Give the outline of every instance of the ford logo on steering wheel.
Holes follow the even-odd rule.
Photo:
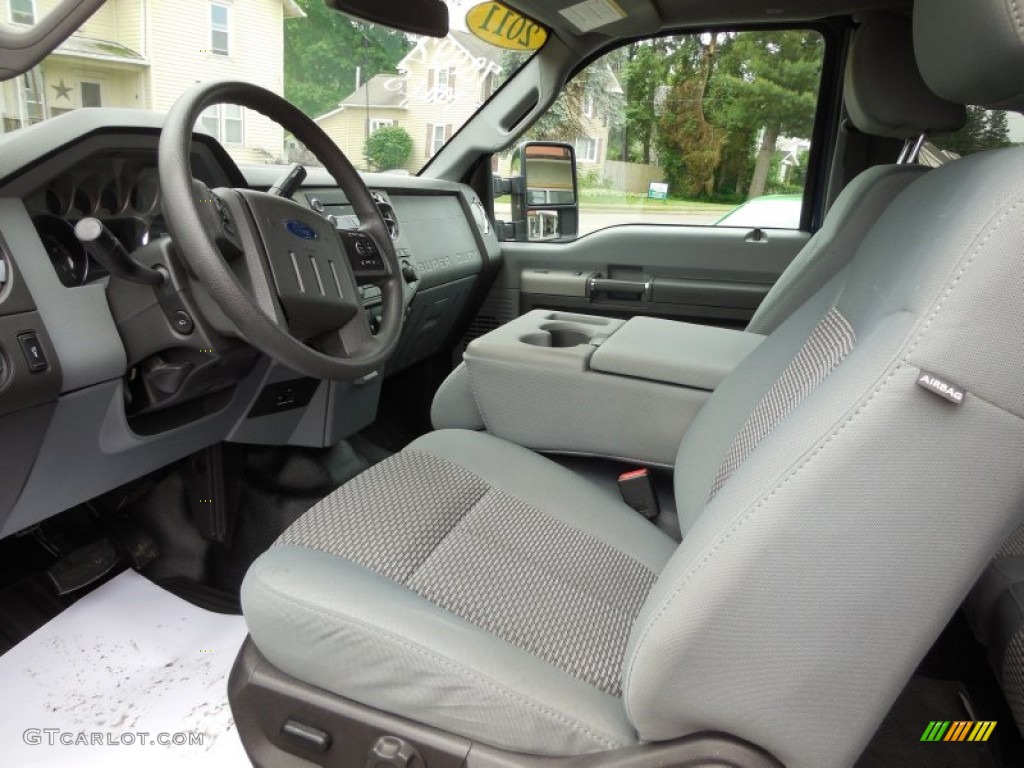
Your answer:
[[[303,222],[296,220],[286,220],[285,225],[289,232],[298,237],[308,240],[313,240],[318,238],[317,232],[309,225]]]

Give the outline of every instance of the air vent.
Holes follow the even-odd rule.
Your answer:
[[[385,195],[380,192],[373,192],[372,196],[386,225],[392,240],[397,240],[400,232],[397,215],[393,207]]]

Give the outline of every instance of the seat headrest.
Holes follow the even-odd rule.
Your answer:
[[[914,36],[916,53],[923,76],[933,90],[947,98],[992,109],[1002,109],[1024,112],[1024,2],[1020,0],[916,0],[914,12]]]
[[[913,41],[913,23],[909,17],[892,13],[879,13],[866,18],[856,33],[850,51],[845,76],[845,94],[847,110],[854,125],[861,131],[871,135],[904,139],[916,137],[924,133],[942,133],[956,130],[964,125],[966,119],[964,103],[954,103],[938,96],[926,85],[915,59]]]

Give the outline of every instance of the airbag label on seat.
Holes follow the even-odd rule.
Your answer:
[[[961,405],[965,399],[966,393],[963,388],[953,384],[925,371],[921,371],[917,380],[917,384],[927,390],[957,405]]]

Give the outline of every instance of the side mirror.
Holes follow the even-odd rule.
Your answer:
[[[510,186],[512,199],[511,211],[516,240],[541,241],[574,238],[578,231],[578,192],[575,150],[571,144],[563,143],[530,141],[519,144],[512,157],[512,174],[517,177]]]

